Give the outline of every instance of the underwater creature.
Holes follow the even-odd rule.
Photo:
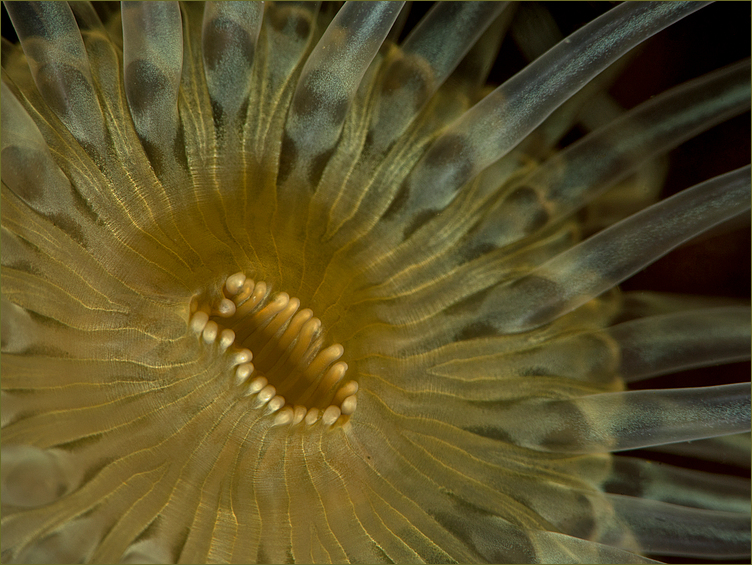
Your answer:
[[[750,310],[747,298],[639,291],[629,279],[676,248],[743,232],[742,248],[749,238],[749,117],[741,133],[744,161],[707,176],[692,178],[671,196],[661,196],[670,150],[750,109],[750,58],[705,71],[624,107],[610,90],[654,35],[719,8],[699,2],[639,2],[600,6],[591,22],[560,30],[559,6],[487,2],[435,3],[416,24],[402,2],[313,3],[177,2],[7,2],[5,6],[20,43],[3,42],[2,64],[2,562],[134,563],[211,562],[651,562],[655,558],[742,559],[750,555],[750,386],[747,373],[662,386],[661,376],[750,358]],[[518,46],[519,65],[494,88],[486,83],[506,35]],[[726,20],[723,33],[749,28],[748,4],[745,17]]]

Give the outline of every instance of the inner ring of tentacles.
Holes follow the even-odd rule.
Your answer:
[[[300,300],[283,292],[272,295],[265,281],[255,281],[238,272],[226,278],[219,301],[212,303],[203,297],[193,297],[190,307],[189,330],[197,334],[204,347],[216,347],[219,354],[231,355],[235,384],[248,396],[255,396],[253,407],[274,415],[277,424],[311,425],[320,420],[326,427],[347,418],[356,410],[357,382],[344,380],[348,365],[340,360],[345,350],[340,343],[323,348],[324,336],[321,322],[310,309],[300,309]]]

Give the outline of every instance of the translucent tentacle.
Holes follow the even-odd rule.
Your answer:
[[[669,161],[667,155],[661,155],[645,162],[633,173],[625,179],[591,201],[581,213],[584,234],[591,234],[601,230],[645,208],[659,199],[669,167]]]
[[[729,385],[666,390],[651,390],[596,394],[568,400],[541,401],[539,408],[542,423],[537,431],[529,429],[526,437],[512,433],[516,440],[532,448],[567,452],[618,451],[744,432],[750,430],[750,388],[747,383]],[[532,411],[528,407],[528,417],[521,413],[517,416],[530,425]],[[509,420],[515,421],[511,414]]]
[[[106,269],[123,267],[103,259],[127,253],[131,254],[129,261],[139,261],[147,257],[157,258],[161,266],[174,264],[175,254],[164,247],[155,235],[139,249],[133,243],[128,250],[110,231],[101,229],[99,219],[122,219],[121,210],[114,206],[107,207],[110,192],[101,188],[107,183],[96,186],[89,185],[80,177],[74,176],[75,184],[66,176],[54,160],[51,149],[34,121],[4,81],[1,96],[4,127],[2,133],[3,200],[3,228],[23,237],[26,241],[33,242],[35,261],[42,261],[47,265],[46,272],[56,269],[55,265],[63,248],[80,263],[86,258],[90,261],[92,257],[83,251],[92,234],[97,234],[98,251]],[[7,247],[3,253],[3,265],[14,267],[23,261],[16,252],[29,253],[29,247]],[[28,207],[40,215],[29,218]],[[82,198],[86,200],[87,206],[80,206]],[[132,272],[134,262],[125,271]],[[4,230],[2,239],[5,243],[7,234]],[[127,273],[120,272],[126,280]],[[78,290],[83,288],[76,282]]]
[[[562,39],[563,35],[551,13],[542,5],[530,3],[521,7],[510,30],[511,36],[526,59],[531,62],[542,55]]]
[[[80,484],[83,477],[83,469],[76,465],[68,453],[60,450],[45,450],[29,445],[10,445],[2,447],[2,495],[3,505],[30,507],[42,506],[58,499],[71,491]]]
[[[653,98],[557,154],[520,181],[520,186],[496,204],[479,225],[470,240],[473,245],[491,244],[498,246],[520,239],[571,213],[602,193],[656,154],[665,152],[703,131],[749,108],[750,102],[749,59],[740,63],[690,82]],[[508,213],[511,206],[519,208],[515,213]]]
[[[570,130],[578,119],[581,123],[592,114],[592,107],[618,110],[619,106],[607,92],[608,88],[618,77],[631,60],[638,49],[634,49],[616,61],[598,75],[550,116],[517,147],[534,156],[547,156],[547,151]],[[514,21],[511,31],[512,36],[527,60],[532,61],[539,57],[561,40],[563,36],[550,12],[541,5],[531,3],[524,6]],[[601,126],[619,116],[623,110],[614,115],[609,113],[609,119],[602,121]]]
[[[748,109],[750,105],[750,60],[745,60],[722,70],[706,75],[653,98],[568,148],[547,162],[521,182],[537,191],[544,205],[534,212],[546,214],[550,223],[580,207],[631,172],[644,161],[659,153],[666,152],[701,132]],[[507,234],[513,239],[523,234]]]
[[[738,301],[728,298],[709,296],[685,295],[640,290],[623,292],[622,313],[618,321],[623,322],[637,318],[642,318],[683,312],[693,310],[739,306]]]
[[[244,130],[244,146],[252,149],[257,160],[268,159],[278,162],[279,144],[282,138],[284,122],[294,87],[293,77],[300,72],[306,54],[315,35],[320,2],[286,2],[265,5],[263,21],[253,65],[253,86],[248,103],[248,114]],[[265,192],[257,188],[248,191],[256,198],[266,196]]]
[[[166,161],[172,160],[178,133],[178,95],[182,66],[183,41],[180,9],[177,2],[124,2],[122,12],[123,34],[123,56],[125,91],[131,115],[138,135],[154,167],[160,170]]]
[[[340,141],[340,148],[328,165],[316,193],[327,206],[328,225],[323,239],[332,239],[336,248],[346,245],[372,230],[393,199],[395,190],[427,147],[435,131],[466,111],[470,104],[482,96],[480,88],[490,70],[507,27],[515,9],[509,6],[494,21],[431,99],[418,118],[412,121],[408,134],[400,137],[398,142],[385,154],[373,140],[379,133],[371,128],[349,152]],[[360,162],[353,162],[353,152],[362,151]],[[341,166],[354,170],[342,177]],[[378,107],[378,91],[373,97]],[[338,155],[340,167],[335,169]],[[322,194],[322,189],[327,189],[327,194]]]
[[[400,12],[385,38],[385,44],[394,44],[398,43],[401,34],[409,18],[412,5],[412,0],[407,0],[404,4]]]
[[[508,7],[509,2],[476,2],[475,5],[435,5],[410,34],[400,48],[408,56],[416,56],[425,59],[431,66],[435,83],[430,91],[429,96],[455,68],[460,61],[497,17]],[[452,37],[452,32],[458,29],[462,32]]]
[[[256,2],[207,2],[204,10],[202,30],[202,50],[204,70],[216,120],[221,120],[222,116],[233,119],[247,100],[251,89],[251,74],[257,39],[260,31],[263,15],[263,4]]]
[[[536,555],[541,563],[570,563],[574,564],[591,563],[659,563],[659,562],[622,549],[555,532],[534,530],[528,533],[529,538],[536,548]]]
[[[749,433],[744,433],[695,441],[675,443],[650,448],[650,450],[686,457],[697,458],[703,460],[717,462],[749,469],[751,458],[751,445]]]
[[[300,174],[309,175],[312,167],[312,160],[317,157],[325,162],[323,155],[329,155],[339,137],[351,103],[362,78],[399,13],[404,2],[348,3],[338,13],[306,61],[293,97],[285,128],[285,138],[281,153],[291,159],[291,163],[281,163],[279,183],[283,183],[293,170],[301,167]]]
[[[262,25],[254,54],[251,87],[240,143],[228,140],[222,151],[228,162],[238,162],[238,167],[216,167],[224,174],[218,179],[223,192],[228,186],[237,189],[238,198],[233,200],[239,218],[229,222],[229,227],[238,242],[247,242],[243,246],[255,253],[266,252],[269,260],[264,262],[267,268],[276,270],[279,261],[274,240],[277,235],[272,223],[272,214],[258,214],[257,210],[275,210],[278,198],[274,177],[281,159],[286,159],[279,153],[284,134],[284,126],[297,79],[312,45],[321,32],[320,27],[326,25],[328,14],[320,13],[320,2],[281,2],[265,4]],[[258,177],[252,173],[262,162],[266,173]],[[297,199],[298,206],[305,206],[307,199]],[[253,256],[252,262],[258,264],[263,262]]]
[[[603,484],[603,489],[610,493],[633,496],[686,506],[702,508],[727,512],[750,513],[750,481],[743,478],[676,467],[630,457],[618,457],[613,459],[613,468],[610,475]]]
[[[410,391],[413,400],[405,402],[379,383],[367,383],[370,388],[378,389],[380,396],[388,398],[395,412],[439,420],[442,413],[450,409],[454,415],[453,425],[476,434],[539,451],[554,453],[594,453],[620,451],[739,433],[750,430],[750,386],[745,383],[707,387],[661,390],[591,393],[596,388],[594,384],[532,376],[525,379],[509,380],[506,385],[485,391],[483,398],[462,399],[445,396],[437,403],[440,397],[413,390],[409,383],[401,384],[402,388]],[[531,391],[529,400],[513,401],[507,389],[515,387],[518,396],[524,396],[527,385],[539,391],[544,382],[550,399],[536,398]]]
[[[54,161],[49,148],[35,123],[3,81],[1,98],[3,123],[2,136],[2,157],[3,183],[29,206],[41,214],[48,217],[74,213],[74,223],[81,223],[74,204],[76,197],[68,179]]]
[[[456,3],[437,3],[411,33],[402,46],[398,57],[391,61],[384,74],[379,104],[372,118],[372,124],[374,135],[373,142],[376,148],[383,148],[402,133],[413,118],[417,115],[486,29],[507,6],[507,2],[488,2]]]
[[[698,556],[719,559],[745,556],[749,554],[750,540],[750,514],[690,508],[662,502],[617,495],[607,495],[621,524],[626,525],[635,537],[644,552],[656,555]]]
[[[500,332],[523,331],[549,322],[576,308],[622,281],[693,237],[749,208],[750,170],[748,166],[697,185],[628,218],[601,232],[558,256],[511,285],[499,289],[486,300],[489,309],[495,310],[492,319]]]
[[[78,561],[86,562],[90,556],[98,540],[102,534],[103,527],[96,519],[89,517],[73,519],[60,527],[49,535],[35,540],[20,553],[13,557],[13,562],[20,563],[65,563]],[[6,526],[5,532],[11,527]]]
[[[416,227],[408,225],[430,212],[443,209],[454,197],[460,187],[492,163],[502,157],[591,79],[630,49],[667,26],[704,6],[701,2],[676,3],[622,4],[582,28],[532,63],[498,88],[451,125],[432,146],[410,174],[407,198],[398,215],[400,223],[408,222],[407,235]]]
[[[614,326],[605,331],[619,343],[621,354],[619,373],[625,381],[632,382],[658,375],[692,368],[745,360],[750,358],[750,309],[745,307],[730,307],[698,310],[640,319]]]
[[[458,89],[466,95],[472,104],[483,98],[484,89],[483,88],[498,54],[501,44],[516,12],[517,5],[513,4],[502,11],[479,38],[447,80],[443,88]]]
[[[398,324],[415,322],[440,313],[457,303],[498,284],[512,281],[570,248],[577,241],[572,229],[566,227],[515,253],[491,253],[469,260],[464,248],[458,246],[451,250],[452,254],[441,253],[433,248],[437,238],[426,238],[422,251],[426,254],[425,258],[416,251],[414,255],[421,263],[409,263],[408,254],[401,254],[407,267],[404,271],[398,272],[392,265],[392,274],[381,284],[368,290],[368,295],[384,302],[375,309],[382,321]],[[421,237],[410,241],[421,242]]]
[[[86,32],[94,30],[104,32],[104,27],[100,18],[91,2],[84,1],[82,2],[77,2],[69,3],[69,6],[75,17],[78,27],[82,32]]]
[[[71,133],[93,158],[102,159],[106,154],[104,143],[104,121],[95,92],[86,51],[74,15],[66,2],[11,2],[5,4],[26,56],[36,85],[44,100]]]

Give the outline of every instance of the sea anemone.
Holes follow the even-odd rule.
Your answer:
[[[416,25],[400,3],[123,2],[121,11],[107,3],[6,3],[20,46],[3,41],[2,66],[2,552],[3,562],[651,562],[650,557],[741,558],[750,554],[750,386],[730,379],[664,384],[657,375],[747,360],[750,355],[750,309],[744,299],[621,289],[617,286],[674,249],[705,236],[707,242],[749,222],[750,166],[693,179],[674,195],[662,198],[668,151],[750,108],[749,59],[701,74],[625,110],[615,97],[620,74],[630,72],[636,47],[684,17],[701,22],[703,2],[624,2],[583,25],[562,22],[544,7],[498,3],[436,3]],[[526,65],[496,88],[485,85],[507,30]],[[744,18],[724,22],[724,29],[750,26]]]

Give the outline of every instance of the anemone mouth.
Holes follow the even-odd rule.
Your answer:
[[[108,7],[83,3],[8,3],[22,47],[3,52],[2,561],[135,562],[650,562],[644,555],[728,558],[749,554],[749,482],[739,477],[651,463],[669,451],[748,466],[750,405],[746,375],[701,387],[655,388],[653,378],[681,370],[749,359],[749,307],[740,302],[618,290],[617,285],[672,250],[749,213],[749,166],[702,182],[656,203],[664,175],[662,156],[695,135],[749,109],[749,61],[710,72],[625,110],[612,98],[610,86],[630,50],[702,6],[694,3],[624,3],[563,35],[546,8],[495,3],[437,3],[408,35],[399,31],[409,14],[397,3],[126,3],[107,20],[99,17]],[[483,86],[507,28],[529,64],[494,90]]]
[[[341,344],[334,344],[322,349],[324,338],[321,322],[310,309],[300,309],[300,300],[282,291],[271,297],[267,283],[247,278],[243,272],[228,276],[221,290],[223,297],[215,304],[206,303],[200,296],[191,299],[189,329],[200,336],[204,345],[208,347],[216,345],[219,353],[231,356],[236,384],[241,394],[248,396],[255,395],[255,408],[265,407],[268,414],[277,413],[275,423],[296,425],[304,421],[308,425],[318,422],[320,413],[323,425],[332,425],[342,416],[350,416],[356,411],[358,382],[344,380],[348,367],[346,363],[339,360],[345,351]]]

